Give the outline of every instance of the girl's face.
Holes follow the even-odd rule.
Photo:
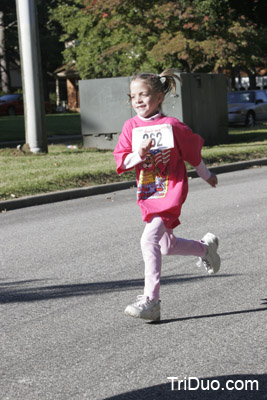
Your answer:
[[[156,92],[151,90],[150,86],[141,80],[135,80],[131,82],[130,89],[130,93],[131,103],[133,108],[138,116],[145,118],[151,117],[157,113],[164,98],[164,94],[160,92]]]

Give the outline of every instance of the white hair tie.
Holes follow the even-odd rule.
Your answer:
[[[166,81],[166,77],[160,77],[160,80],[163,85]]]

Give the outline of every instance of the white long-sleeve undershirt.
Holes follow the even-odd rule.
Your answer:
[[[139,151],[133,151],[133,152],[128,154],[124,160],[124,161],[121,168],[126,170],[131,168],[137,165],[146,159],[145,158],[145,157],[142,159],[138,152]]]
[[[206,181],[210,178],[211,174],[211,172],[207,167],[203,160],[201,160],[200,164],[196,167],[195,168],[195,169],[197,173],[202,179]]]
[[[140,163],[145,160],[145,156],[142,160],[137,150],[133,152],[128,154],[124,160],[123,164],[122,165],[122,169],[127,170],[131,168],[132,168]],[[211,175],[211,173],[207,167],[203,160],[202,159],[199,165],[195,167],[195,169],[198,175],[205,181],[209,179]]]

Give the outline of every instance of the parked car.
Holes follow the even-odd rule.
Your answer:
[[[23,95],[21,94],[8,94],[0,97],[0,115],[7,115],[11,116],[18,115],[23,115],[24,113],[23,100]],[[45,112],[47,113],[51,112],[51,107],[49,102],[45,102]]]
[[[245,125],[249,127],[253,127],[256,122],[267,121],[267,91],[263,90],[251,90],[247,91],[229,92],[228,95],[228,115],[229,125]]]

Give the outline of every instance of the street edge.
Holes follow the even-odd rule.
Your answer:
[[[0,202],[0,212],[8,211],[22,208],[40,205],[69,200],[97,195],[101,194],[105,194],[117,191],[131,188],[136,186],[136,181],[126,181],[122,182],[117,182],[109,184],[67,190],[63,191],[59,191],[30,196]],[[256,166],[260,166],[267,165],[267,158],[259,159],[239,162],[212,167],[209,167],[209,170],[217,174],[237,171],[250,168]],[[194,178],[198,176],[195,170],[188,170],[188,178]]]

